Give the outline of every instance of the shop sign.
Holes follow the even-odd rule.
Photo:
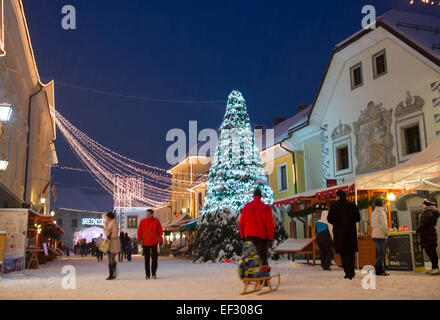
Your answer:
[[[103,226],[104,224],[104,219],[90,218],[83,218],[82,221],[82,225],[91,225],[89,226],[98,225]]]

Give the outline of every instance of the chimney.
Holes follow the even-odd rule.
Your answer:
[[[298,112],[300,112],[309,107],[311,105],[305,104],[301,104],[299,105],[298,106]]]
[[[274,119],[274,123],[275,127],[277,125],[287,119],[283,117],[275,117]]]

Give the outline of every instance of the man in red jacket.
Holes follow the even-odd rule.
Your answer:
[[[251,241],[255,244],[258,254],[262,260],[263,265],[268,265],[268,245],[272,244],[275,226],[272,209],[261,201],[261,192],[258,188],[254,192],[254,200],[243,207],[239,223],[239,228],[241,239],[245,241]]]
[[[156,272],[158,264],[158,254],[157,247],[158,243],[162,241],[162,236],[163,230],[159,220],[154,217],[154,213],[152,209],[148,209],[146,212],[146,218],[142,219],[139,225],[138,230],[138,234],[137,239],[142,240],[143,254],[145,258],[145,265],[146,279],[150,279],[150,254],[152,261],[151,269],[153,279],[156,279]]]

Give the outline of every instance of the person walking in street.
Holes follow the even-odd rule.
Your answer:
[[[121,231],[119,236],[120,242],[121,250],[122,251],[118,252],[118,258],[119,262],[122,262],[124,258],[125,244],[125,234],[122,232]]]
[[[131,239],[126,231],[125,236],[125,244],[124,257],[128,260],[126,261],[131,261],[131,255],[133,251],[133,247],[131,243]],[[131,250],[130,255],[130,259],[128,259],[129,255],[129,250]]]
[[[117,274],[116,265],[116,254],[121,251],[121,245],[120,240],[118,237],[118,232],[119,230],[117,222],[115,218],[115,214],[112,212],[108,212],[106,215],[106,219],[104,227],[104,232],[106,236],[110,241],[108,252],[107,251],[109,262],[109,276],[106,280],[111,280],[115,279]]]
[[[131,261],[131,257],[133,252],[133,248],[130,238],[129,239],[127,243],[126,242],[126,247],[127,261]]]
[[[82,239],[80,243],[81,257],[83,257],[87,255],[87,246],[86,239]]]
[[[92,239],[91,246],[91,254],[92,256],[96,256],[97,249],[96,244],[96,239]]]
[[[330,208],[329,213],[327,218],[329,223],[333,225],[333,229],[335,249],[336,253],[340,254],[341,259],[345,274],[345,278],[350,280],[355,277],[355,254],[358,250],[358,247],[356,223],[360,221],[360,214],[356,205],[348,201],[346,193],[341,190],[336,191],[337,200]]]
[[[103,235],[101,234],[99,235],[101,236],[96,239],[96,246],[97,248],[96,253],[98,262],[103,261],[103,252],[99,250],[100,247],[104,241]]]
[[[420,236],[421,244],[422,248],[426,250],[425,251],[431,261],[432,265],[432,269],[425,272],[432,275],[436,275],[440,274],[438,262],[437,245],[437,236],[436,227],[439,216],[440,216],[439,211],[435,206],[435,203],[432,202],[425,199],[423,203],[424,209],[421,215],[420,222],[417,232]]]
[[[242,241],[252,241],[257,249],[257,253],[262,261],[263,265],[268,266],[268,247],[272,245],[275,227],[274,217],[270,207],[261,201],[262,193],[261,195],[261,190],[257,189],[254,192],[254,200],[246,204],[242,210],[239,222],[239,230]]]
[[[156,273],[158,265],[158,243],[162,241],[163,230],[159,220],[154,217],[154,213],[152,209],[148,209],[146,212],[146,218],[142,219],[138,227],[137,240],[142,241],[143,253],[145,260],[145,271],[146,275],[145,279],[150,279],[150,256],[152,261],[151,270],[152,278],[156,280]]]
[[[377,197],[374,202],[375,209],[372,213],[371,222],[372,230],[372,239],[375,243],[377,252],[375,267],[375,274],[378,275],[387,276],[390,275],[386,273],[384,268],[386,251],[386,241],[388,234],[388,226],[387,215],[383,207],[384,205],[383,200]]]
[[[332,228],[329,224],[327,220],[328,214],[328,210],[322,211],[320,220],[316,224],[316,236],[317,242],[319,249],[321,261],[322,270],[331,271],[330,267],[332,262],[333,256]]]

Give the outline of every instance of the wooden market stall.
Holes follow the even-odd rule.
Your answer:
[[[187,243],[186,234],[180,228],[180,226],[186,224],[191,218],[188,214],[184,214],[177,217],[176,219],[164,224],[163,228],[164,236],[164,241],[161,247],[160,246],[161,255],[166,255],[173,254],[177,256],[185,255],[189,250],[189,248],[185,248]]]
[[[64,255],[58,248],[58,241],[60,237],[64,233],[63,229],[54,222],[51,216],[40,214],[32,210],[29,210],[28,217],[27,243],[26,250],[26,268],[38,268],[40,264],[43,264],[54,259],[58,256]]]
[[[292,261],[295,254],[305,254],[308,265],[312,259],[312,264],[316,264],[316,255],[320,252],[316,242],[315,224],[317,221],[314,215],[322,213],[322,211],[329,208],[336,200],[336,191],[341,190],[347,192],[347,200],[357,204],[360,211],[363,210],[368,210],[368,218],[360,222],[369,227],[361,228],[360,223],[357,224],[358,236],[358,244],[359,250],[356,259],[356,264],[359,269],[366,265],[374,265],[376,258],[376,249],[375,244],[372,238],[371,218],[373,202],[376,197],[381,197],[384,201],[387,208],[389,225],[391,226],[391,212],[390,201],[387,200],[387,196],[391,193],[396,195],[400,195],[402,191],[394,189],[383,190],[355,190],[355,183],[348,183],[339,186],[314,190],[298,195],[293,198],[276,203],[275,206],[290,206],[289,214],[291,221],[291,238],[275,249],[276,253],[288,253],[292,255]],[[299,239],[295,236],[294,227],[294,218],[303,218],[306,227],[304,238]],[[341,261],[339,255],[335,254],[335,261],[337,265],[341,265]]]

